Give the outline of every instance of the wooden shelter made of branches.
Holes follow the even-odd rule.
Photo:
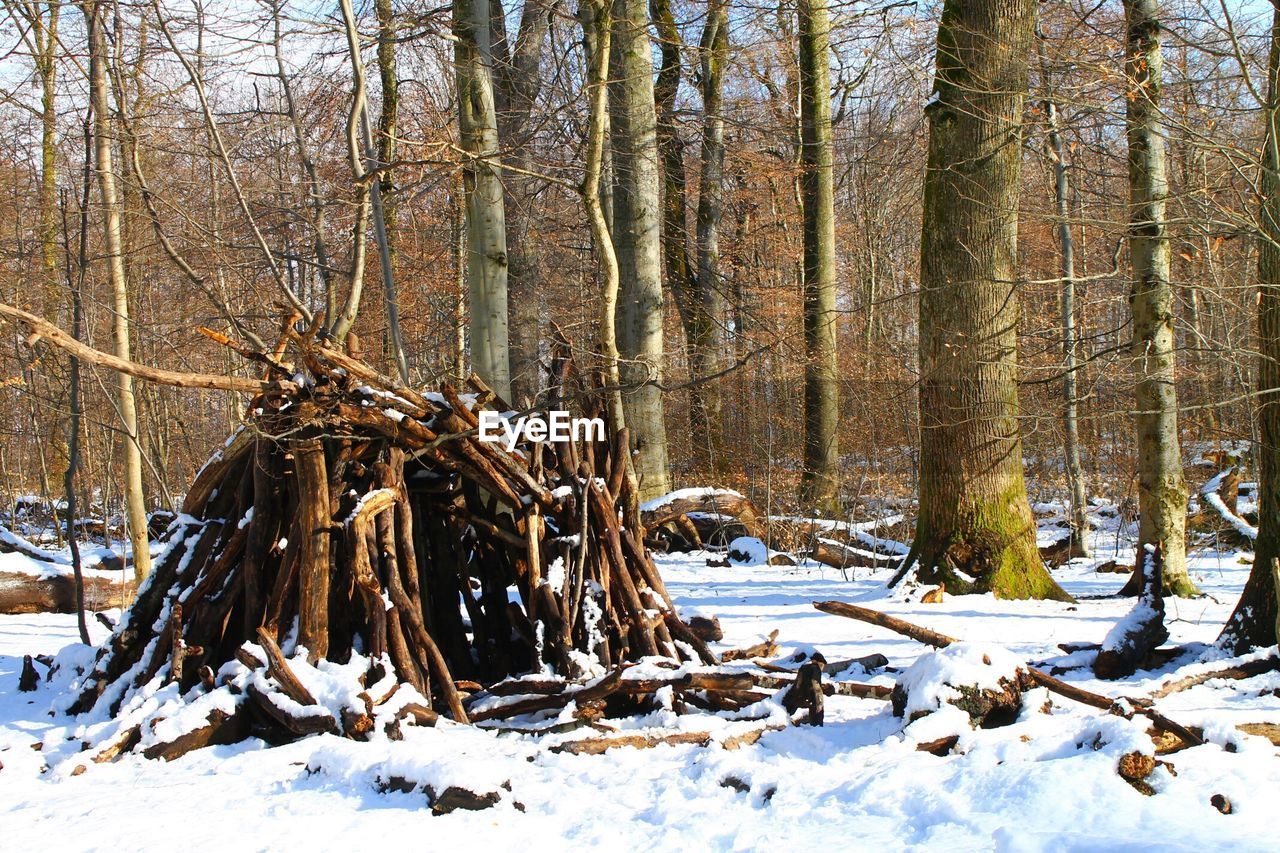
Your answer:
[[[412,685],[429,711],[467,722],[466,695],[525,673],[579,683],[650,655],[701,665],[716,658],[679,617],[645,545],[625,474],[626,432],[616,429],[606,440],[524,442],[513,448],[480,439],[477,427],[483,409],[509,414],[511,407],[473,377],[463,389],[413,390],[387,378],[349,351],[329,347],[289,325],[275,353],[241,352],[266,366],[266,378],[247,406],[244,426],[199,471],[167,532],[151,576],[85,676],[71,710],[112,716],[148,685],[174,684],[179,694],[219,687],[229,661],[265,669],[274,687],[300,705],[315,699],[290,671],[289,660],[342,664],[360,655],[371,670],[360,684]],[[306,733],[288,702],[260,701],[267,715],[295,734]],[[562,346],[552,370],[561,393],[576,374]],[[368,728],[370,708],[343,709],[342,729]],[[604,416],[599,397],[574,393],[582,414]]]

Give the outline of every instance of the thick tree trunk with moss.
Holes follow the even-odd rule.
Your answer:
[[[508,344],[508,267],[503,184],[498,163],[499,145],[494,95],[489,6],[487,0],[458,0],[452,5],[461,146],[469,158],[464,168],[471,360],[472,368],[503,398],[510,397],[510,374]]]
[[[661,380],[664,361],[660,189],[652,60],[646,0],[614,0],[609,104],[611,121],[614,193],[612,233],[619,267],[619,302],[617,334],[626,422],[631,438],[641,500],[669,492],[667,443],[661,390],[654,383]]]
[[[1264,113],[1265,137],[1260,174],[1261,191],[1260,234],[1258,241],[1258,343],[1257,376],[1259,444],[1256,451],[1259,477],[1258,534],[1255,544],[1255,561],[1240,599],[1218,642],[1236,655],[1251,648],[1275,645],[1280,637],[1280,580],[1277,576],[1280,553],[1280,6],[1274,13],[1268,70],[1267,103]]]
[[[1019,316],[1016,274],[1016,256],[1023,108],[1028,82],[1027,62],[1036,11],[1036,0],[995,0],[986,4],[946,0],[939,29],[934,93],[926,112],[930,127],[921,245],[919,409],[921,434],[919,515],[911,559],[918,560],[918,578],[927,583],[945,582],[948,592],[992,592],[1003,598],[1069,598],[1046,571],[1037,549],[1035,525],[1025,490],[1018,419],[1016,334]]]
[[[1186,571],[1185,526],[1187,500],[1178,434],[1174,347],[1173,294],[1170,282],[1170,249],[1165,216],[1168,189],[1163,131],[1160,116],[1162,59],[1158,0],[1126,0],[1126,107],[1130,196],[1130,237],[1128,243],[1133,282],[1130,299],[1133,322],[1132,356],[1134,369],[1139,483],[1139,555],[1146,544],[1158,545],[1163,556],[1165,592],[1183,596],[1199,594]]]
[[[797,3],[801,138],[801,194],[803,210],[803,316],[806,353],[804,389],[804,454],[800,498],[803,507],[827,513],[838,512],[838,394],[836,340],[836,268],[834,218],[834,192],[829,69],[829,18],[826,0],[801,0]]]

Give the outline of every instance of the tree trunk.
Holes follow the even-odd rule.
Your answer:
[[[1015,273],[1021,155],[1021,121],[1027,86],[1027,62],[1036,11],[1035,0],[1000,0],[981,4],[947,0],[939,27],[934,93],[926,109],[930,134],[923,207],[920,303],[920,510],[910,561],[919,560],[919,578],[926,583],[945,582],[948,592],[992,592],[1003,598],[1069,598],[1045,570],[1036,546],[1036,533],[1023,478],[1017,387],[1017,329],[1019,314]]]
[[[726,0],[710,0],[701,40],[701,88],[703,114],[698,207],[696,216],[697,268],[694,306],[697,311],[694,340],[690,341],[690,372],[697,378],[713,374],[720,369],[725,307],[721,286],[719,235],[723,211],[724,155],[723,80],[728,51],[728,16]],[[705,457],[699,461],[713,472],[724,465],[719,434],[721,405],[719,382],[713,381],[694,388],[692,395],[691,425],[697,448],[705,448]]]
[[[727,42],[724,3],[716,0],[704,27],[702,50],[704,117],[696,261],[690,258],[690,239],[686,225],[687,193],[684,146],[676,127],[677,97],[681,81],[681,39],[669,0],[652,0],[651,7],[661,46],[661,65],[655,86],[658,143],[663,163],[663,197],[662,242],[667,280],[678,309],[685,335],[690,378],[696,382],[719,370],[717,329],[722,308],[715,289],[718,263],[717,231],[722,208],[723,152],[723,119],[719,116],[724,57]],[[694,384],[690,392],[690,440],[695,471],[711,473],[720,456],[716,433],[720,403],[715,383]]]
[[[37,54],[34,60],[41,88],[41,153],[40,220],[41,263],[46,278],[44,316],[54,316],[61,300],[58,287],[59,269],[58,247],[57,130],[56,104],[58,31],[61,4],[49,2],[47,20],[42,14],[38,4],[32,4],[31,22]]]
[[[1251,648],[1275,645],[1280,637],[1280,565],[1276,564],[1280,554],[1280,123],[1280,6],[1274,12],[1268,68],[1267,97],[1264,114],[1265,136],[1260,174],[1261,189],[1260,234],[1258,241],[1258,307],[1257,408],[1258,430],[1261,440],[1257,447],[1259,484],[1258,523],[1254,564],[1237,606],[1224,627],[1218,643],[1237,655]]]
[[[77,626],[82,643],[87,645],[91,642],[85,616],[85,589],[82,560],[76,533],[77,501],[75,487],[80,459],[80,434],[83,411],[80,384],[80,360],[73,356],[70,360],[68,383],[68,454],[64,477],[64,495],[66,503],[66,537],[72,561]],[[63,210],[63,228],[68,248],[66,263],[67,281],[72,303],[72,337],[78,340],[82,336],[84,323],[83,286],[89,265],[89,214],[92,180],[93,142],[91,117],[86,116],[84,124],[84,153],[76,267],[72,269],[70,257],[70,231]]]
[[[528,125],[543,82],[541,63],[542,50],[558,0],[528,0],[523,5],[514,45],[508,41],[504,9],[501,0],[491,0],[491,18],[494,32],[495,90],[499,136],[512,166],[527,173],[536,168],[532,155],[532,130]],[[512,172],[504,176],[509,267],[508,272],[511,383],[513,403],[536,400],[542,389],[542,374],[539,361],[540,273],[534,240],[529,236],[534,218],[536,179],[530,175]]]
[[[612,233],[619,269],[619,304],[617,334],[626,424],[630,432],[641,501],[669,491],[668,457],[662,393],[655,383],[662,380],[664,311],[662,287],[660,190],[652,61],[646,0],[613,0],[612,74],[609,90],[614,188]]]
[[[113,297],[113,352],[116,357],[126,360],[131,358],[129,304],[121,238],[121,212],[113,168],[112,143],[108,102],[107,46],[103,29],[103,2],[95,0],[82,6],[89,32],[90,52],[90,99],[94,114],[95,161],[104,219],[104,247]],[[116,401],[123,433],[124,476],[123,481],[127,521],[133,553],[135,579],[140,582],[149,574],[151,565],[142,473],[142,462],[133,377],[126,373],[116,373]]]
[[[1070,218],[1067,152],[1059,127],[1059,106],[1053,91],[1042,43],[1039,47],[1043,84],[1046,88],[1045,111],[1047,116],[1049,153],[1053,166],[1055,203],[1061,272],[1060,307],[1063,355],[1063,404],[1064,466],[1066,471],[1070,501],[1071,539],[1068,552],[1072,556],[1089,556],[1086,484],[1080,453],[1077,404],[1077,374],[1078,368],[1075,322],[1075,281],[1074,242]]]
[[[836,272],[829,60],[830,26],[826,0],[801,0],[797,3],[800,92],[803,229],[804,325],[806,352],[804,391],[804,457],[800,497],[803,506],[831,514],[838,511],[839,461],[838,434],[838,390],[836,344]]]
[[[1163,559],[1165,591],[1182,597],[1199,594],[1186,572],[1185,523],[1187,501],[1178,435],[1174,344],[1173,295],[1169,279],[1170,249],[1166,228],[1165,207],[1168,192],[1163,130],[1160,118],[1162,60],[1158,0],[1126,0],[1126,72],[1129,88],[1126,99],[1130,201],[1130,228],[1129,251],[1133,282],[1130,301],[1134,325],[1132,347],[1135,390],[1139,486],[1139,555],[1146,544],[1158,545]]]
[[[381,230],[379,238],[383,269],[385,300],[388,328],[384,338],[384,357],[387,364],[395,369],[404,384],[411,384],[406,354],[402,339],[396,278],[397,242],[397,214],[398,202],[394,180],[394,171],[390,166],[396,158],[395,136],[398,128],[399,96],[395,45],[396,29],[391,0],[375,0],[375,11],[378,22],[377,60],[381,87],[381,106],[376,133],[375,157],[378,165],[383,168],[379,176],[375,222]]]
[[[511,397],[508,343],[508,270],[504,196],[498,157],[499,146],[493,84],[493,62],[490,44],[490,24],[488,0],[460,0],[453,5],[453,21],[461,145],[468,159],[464,166],[464,179],[467,227],[467,274],[470,308],[470,340],[472,369],[503,398]]]

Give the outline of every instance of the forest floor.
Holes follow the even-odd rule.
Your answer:
[[[275,749],[255,741],[200,750],[168,764],[134,755],[75,774],[75,761],[47,763],[74,734],[74,723],[48,713],[54,686],[23,694],[16,689],[23,654],[54,653],[77,641],[73,616],[0,616],[0,844],[8,849],[288,850],[548,847],[572,842],[600,849],[759,849],[780,843],[796,849],[1096,850],[1101,849],[1274,849],[1274,808],[1280,788],[1280,753],[1267,739],[1237,732],[1239,723],[1280,723],[1280,672],[1243,681],[1214,681],[1168,696],[1157,707],[1179,723],[1203,727],[1208,743],[1168,756],[1177,776],[1161,767],[1148,780],[1157,793],[1145,797],[1116,774],[1122,754],[1151,746],[1143,725],[1072,703],[1037,689],[1028,693],[1020,719],[1000,729],[955,730],[952,716],[936,714],[905,726],[884,701],[837,696],[828,698],[825,727],[784,727],[739,750],[684,745],[616,749],[599,756],[555,754],[547,746],[582,733],[534,737],[449,725],[405,729],[405,740],[360,743],[323,734]],[[684,613],[719,616],[726,634],[720,648],[743,647],[777,629],[781,655],[820,649],[828,660],[882,652],[893,667],[905,668],[927,649],[881,628],[817,612],[812,601],[834,599],[863,604],[966,640],[991,644],[1044,667],[1071,667],[1062,678],[1109,696],[1146,696],[1167,680],[1223,667],[1222,655],[1210,648],[1250,570],[1239,552],[1197,549],[1191,571],[1205,598],[1167,601],[1170,643],[1190,647],[1169,665],[1119,682],[1095,682],[1088,667],[1093,652],[1063,653],[1056,644],[1099,642],[1133,601],[1110,597],[1128,576],[1094,573],[1093,565],[1115,557],[1132,562],[1132,546],[1114,519],[1099,518],[1094,557],[1059,568],[1054,575],[1078,603],[998,601],[989,596],[948,597],[940,604],[921,604],[883,588],[888,573],[863,570],[849,580],[823,565],[707,567],[705,553],[658,557],[668,588]],[[393,776],[437,788],[459,785],[500,795],[493,808],[432,816],[423,793],[379,792]],[[659,710],[628,725],[666,730],[695,724],[696,718]],[[942,758],[917,750],[916,745],[949,734],[960,734],[955,752]],[[1219,793],[1232,803],[1232,814],[1222,815],[1209,801]],[[895,676],[881,672],[869,680],[890,686]],[[90,621],[95,642],[106,629]]]

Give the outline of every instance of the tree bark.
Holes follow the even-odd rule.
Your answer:
[[[662,379],[664,310],[662,289],[660,189],[652,60],[646,0],[613,0],[612,74],[609,88],[614,188],[612,233],[619,270],[619,305],[617,333],[626,427],[630,430],[640,501],[669,491],[667,442],[661,389],[654,384]]]
[[[804,328],[806,352],[804,388],[804,455],[800,495],[802,505],[830,514],[838,511],[839,465],[838,428],[839,411],[836,344],[836,267],[834,217],[834,191],[829,68],[829,18],[826,0],[801,0],[797,3],[800,94],[803,230]]]
[[[80,360],[73,356],[70,361],[68,384],[68,404],[69,410],[67,447],[68,451],[67,464],[64,474],[64,494],[66,502],[66,538],[72,561],[75,601],[78,629],[82,643],[87,645],[91,642],[85,617],[85,588],[81,555],[76,534],[77,500],[75,486],[80,460],[80,435],[83,410],[80,382]],[[72,337],[79,340],[83,333],[84,320],[83,299],[83,284],[89,266],[88,244],[89,209],[92,183],[92,119],[86,115],[84,126],[84,162],[80,206],[77,260],[75,270],[71,266],[70,257],[67,258],[67,281],[72,303]],[[69,248],[69,229],[66,225],[64,209],[64,230]]]
[[[113,168],[112,142],[108,102],[107,45],[103,28],[104,3],[99,0],[93,0],[82,7],[89,32],[90,52],[89,85],[94,118],[95,162],[103,210],[104,247],[113,299],[113,352],[117,358],[126,361],[131,360],[129,301],[122,246],[122,217]],[[115,397],[123,434],[124,475],[123,480],[127,522],[133,554],[135,579],[140,582],[149,574],[151,565],[137,412],[133,376],[124,372],[117,372]]]
[[[494,30],[495,90],[499,136],[512,166],[522,171],[504,175],[508,255],[509,329],[512,402],[536,401],[543,387],[539,358],[539,333],[541,273],[534,241],[531,235],[538,182],[530,173],[537,167],[533,160],[531,116],[543,84],[541,53],[559,0],[525,0],[513,45],[508,38],[502,0],[491,0],[491,18]]]
[[[503,187],[498,158],[499,144],[494,94],[489,7],[487,0],[460,0],[452,5],[461,146],[467,159],[463,169],[466,207],[467,276],[470,306],[470,340],[472,369],[502,398],[510,399],[510,374],[508,344],[508,262]]]
[[[1018,421],[1016,342],[1019,313],[1015,273],[1021,155],[1021,121],[1028,80],[1027,62],[1036,11],[1035,0],[999,0],[984,4],[947,0],[939,27],[934,93],[926,110],[930,131],[923,209],[920,302],[920,506],[915,539],[907,563],[917,562],[922,582],[945,583],[948,592],[992,592],[1003,598],[1069,598],[1046,571],[1038,553],[1034,521],[1026,495]]]
[[[1170,282],[1170,251],[1165,212],[1168,192],[1164,132],[1161,125],[1162,59],[1158,0],[1125,0],[1126,24],[1126,115],[1130,196],[1129,254],[1133,281],[1130,298],[1134,328],[1131,353],[1134,369],[1139,487],[1139,555],[1147,544],[1157,545],[1163,558],[1165,591],[1182,597],[1199,594],[1187,574],[1185,554],[1185,523],[1187,500],[1179,445],[1175,377],[1173,294]]]
[[[716,237],[721,208],[723,169],[723,121],[719,115],[727,25],[721,25],[725,14],[723,1],[715,0],[718,10],[710,7],[704,28],[702,68],[706,77],[700,81],[704,102],[704,121],[696,257],[691,259],[691,241],[686,224],[687,188],[684,145],[676,125],[677,99],[681,81],[681,38],[669,0],[652,0],[650,5],[661,47],[661,63],[656,82],[657,138],[663,166],[662,246],[668,285],[676,303],[684,331],[690,377],[695,381],[718,371],[717,331],[721,306],[715,292],[718,256]],[[710,474],[720,455],[715,431],[719,417],[718,388],[712,383],[700,383],[690,389],[690,438],[695,470]],[[709,254],[703,252],[703,237],[709,242]]]
[[[1238,655],[1253,647],[1273,646],[1280,637],[1280,492],[1280,5],[1274,11],[1267,79],[1267,99],[1264,112],[1265,135],[1260,174],[1261,193],[1258,247],[1258,297],[1257,418],[1260,441],[1256,448],[1259,480],[1258,511],[1258,533],[1254,546],[1254,563],[1238,604],[1225,626],[1217,643]]]
[[[1070,505],[1071,539],[1068,552],[1072,556],[1089,556],[1086,482],[1081,460],[1078,428],[1077,379],[1078,364],[1075,324],[1075,280],[1074,242],[1070,218],[1069,177],[1066,148],[1060,130],[1060,110],[1051,82],[1042,44],[1038,45],[1043,84],[1046,88],[1044,107],[1047,118],[1049,155],[1053,166],[1056,224],[1060,253],[1060,307],[1063,359],[1063,411],[1064,465],[1067,476]]]
[[[693,306],[695,310],[694,339],[690,341],[690,372],[695,378],[710,375],[720,370],[725,307],[721,286],[719,236],[723,212],[724,155],[723,80],[728,54],[728,16],[726,0],[710,0],[700,44],[701,88],[703,115],[698,204],[696,216],[697,268]],[[694,387],[691,397],[691,429],[695,437],[695,460],[712,472],[724,464],[719,433],[721,405],[719,383],[712,382]]]
[[[384,248],[384,286],[388,319],[388,331],[384,338],[384,354],[387,364],[396,368],[402,382],[410,384],[406,357],[401,339],[396,278],[398,232],[397,219],[398,200],[394,178],[394,170],[390,166],[396,158],[396,134],[398,130],[399,94],[395,45],[396,29],[391,0],[375,0],[374,8],[378,23],[377,62],[381,87],[381,104],[376,133],[375,157],[381,171],[379,175],[379,196]]]
[[[307,648],[312,662],[325,658],[328,653],[329,627],[330,552],[329,543],[331,521],[329,510],[328,482],[324,446],[319,440],[297,445],[294,455],[296,488],[299,499],[297,514],[298,527],[301,537],[298,551],[299,575],[299,624],[298,643]]]

